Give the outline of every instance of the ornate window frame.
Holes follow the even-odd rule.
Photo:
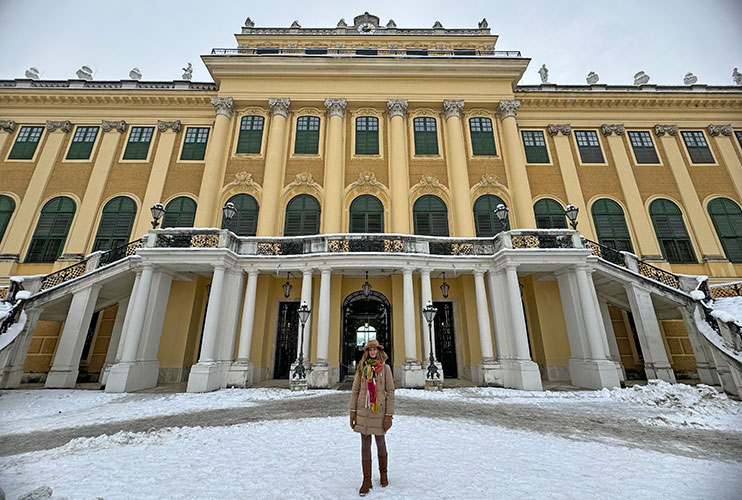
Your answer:
[[[267,143],[268,132],[271,121],[271,114],[269,110],[258,106],[251,106],[239,110],[235,110],[235,125],[233,128],[230,156],[231,159],[264,159]],[[262,116],[264,120],[261,140],[260,153],[237,153],[242,118],[246,116]]]
[[[430,108],[419,108],[411,110],[408,109],[407,117],[408,137],[408,142],[409,158],[415,160],[440,160],[444,159],[443,152],[444,148],[441,113]],[[418,155],[415,151],[414,118],[431,117],[436,120],[436,132],[438,148],[438,155],[432,154]]]
[[[664,194],[656,194],[648,197],[644,202],[645,208],[645,212],[648,216],[654,238],[660,250],[663,260],[667,261],[657,234],[655,226],[650,209],[651,205],[655,200],[662,199],[668,200],[675,204],[680,210],[687,233],[692,246],[696,262],[684,263],[669,263],[671,266],[704,265],[704,254],[700,251],[701,249],[686,210],[682,203],[677,199],[671,196]],[[710,227],[713,231],[713,226]]]
[[[327,117],[326,111],[316,107],[303,107],[295,110],[291,110],[289,114],[290,124],[289,145],[289,159],[320,159],[324,158],[324,153],[326,129]],[[318,142],[318,150],[317,154],[298,154],[294,153],[295,147],[298,118],[302,116],[317,116],[320,120]]]
[[[183,123],[182,124],[181,132],[179,132],[180,138],[176,159],[176,163],[195,164],[204,164],[209,152],[209,148],[213,141],[213,124]],[[209,128],[209,134],[207,138],[207,142],[203,160],[182,160],[181,157],[183,148],[185,144],[185,140],[188,128]]]
[[[136,206],[136,212],[129,237],[129,242],[135,236],[134,231],[136,231],[141,217],[150,217],[150,213],[148,208],[146,214],[143,214],[142,209],[142,201],[138,196],[131,192],[118,192],[103,199],[97,208],[90,234],[87,235],[87,240],[85,246],[87,253],[91,253],[94,245],[103,210],[107,203],[118,197],[125,196],[133,200]]]
[[[602,199],[608,199],[616,203],[622,209],[632,245],[635,255],[640,256],[639,240],[626,204],[621,200],[612,195],[601,194],[597,194],[586,201],[587,209],[585,213],[593,230],[596,240],[598,239],[598,235],[597,228],[593,219],[593,205],[598,201]],[[651,227],[652,235],[659,247],[659,242],[656,235],[649,211],[648,204],[645,206]],[[665,196],[657,196],[656,198]]]
[[[154,156],[153,152],[156,148],[157,141],[159,140],[159,132],[155,124],[147,123],[127,123],[127,130],[125,136],[125,141],[121,149],[118,161],[118,163],[124,163],[147,164],[153,161]],[[129,142],[129,138],[134,127],[148,127],[154,128],[146,159],[142,160],[127,160],[123,158],[126,151],[126,148]]]
[[[369,107],[365,107],[351,110],[349,114],[351,121],[351,143],[350,158],[353,160],[371,160],[384,159],[385,135],[385,122],[384,113],[377,109]],[[363,116],[369,116],[377,118],[378,122],[378,141],[379,149],[378,154],[356,154],[356,119]]]
[[[502,151],[498,135],[497,119],[495,115],[492,111],[481,108],[475,108],[464,113],[462,117],[465,122],[464,127],[465,136],[465,141],[467,149],[468,159],[478,161],[483,160],[502,159]],[[491,120],[493,131],[492,130],[496,153],[495,155],[474,155],[473,146],[471,139],[470,118],[487,118]]]
[[[79,124],[74,124],[72,129],[69,135],[65,149],[61,159],[61,163],[94,163],[97,158],[98,151],[97,151],[103,136],[106,132],[103,131],[100,123],[96,124],[86,123],[81,123]],[[73,142],[76,132],[79,127],[97,127],[98,129],[95,140],[91,149],[90,156],[85,159],[67,159],[68,154]],[[115,133],[119,135],[118,132],[111,131],[110,133]]]
[[[357,180],[346,187],[343,194],[343,204],[342,227],[350,230],[350,205],[356,197],[367,194],[375,197],[380,200],[384,208],[384,225],[385,232],[390,227],[391,221],[391,214],[390,210],[391,204],[391,198],[388,187],[377,181],[372,171],[362,171]]]
[[[571,141],[574,146],[575,158],[575,164],[585,166],[608,166],[608,154],[607,156],[608,149],[604,140],[603,135],[600,130],[600,126],[578,126],[572,125]],[[578,145],[576,132],[581,132],[584,131],[590,131],[596,134],[603,159],[603,162],[583,162]]]
[[[286,214],[286,209],[289,201],[299,194],[307,194],[316,198],[320,205],[320,225],[318,234],[323,234],[324,228],[325,193],[323,187],[316,183],[313,179],[311,174],[306,172],[301,172],[296,175],[296,179],[283,187],[280,197],[280,206],[281,208],[276,221],[273,233],[282,236],[284,231]]]
[[[4,160],[4,162],[13,163],[36,163],[41,150],[45,144],[45,140],[49,133],[44,124],[17,124],[16,129],[12,135],[12,141],[7,150]],[[28,159],[11,159],[10,155],[19,135],[21,130],[24,127],[41,127],[42,131],[32,158]]]
[[[75,212],[72,218],[68,232],[65,239],[64,245],[60,253],[60,257],[66,253],[66,248],[69,242],[69,235],[80,214],[81,198],[74,193],[66,191],[60,191],[49,195],[39,202],[35,212],[32,224],[30,224],[25,236],[22,250],[19,254],[19,264],[50,266],[54,263],[26,263],[25,260],[30,249],[30,245],[43,209],[46,204],[53,199],[62,196],[67,197],[73,200],[75,204]]]

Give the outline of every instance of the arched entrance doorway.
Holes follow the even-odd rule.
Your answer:
[[[341,356],[340,377],[341,381],[348,376],[352,376],[355,365],[362,355],[362,348],[367,340],[376,339],[384,346],[384,350],[389,357],[388,364],[392,365],[392,359],[390,304],[387,298],[382,294],[372,290],[368,296],[359,290],[347,296],[343,303],[343,340],[341,346]]]

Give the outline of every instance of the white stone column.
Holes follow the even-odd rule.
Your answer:
[[[420,270],[421,282],[421,301],[423,309],[430,301],[432,304],[432,293],[431,286],[430,271],[426,269]],[[423,359],[428,360],[431,347],[431,339],[430,341],[427,325],[427,323],[421,311],[421,328],[423,344]],[[435,338],[432,339],[433,349],[433,356],[436,357],[435,350]],[[427,362],[422,363],[427,366]]]
[[[253,381],[253,365],[250,359],[251,346],[254,326],[255,310],[255,306],[257,291],[258,271],[254,270],[250,270],[247,274],[247,282],[242,312],[242,316],[240,328],[238,350],[238,357],[236,361],[231,367],[228,381],[228,385],[232,386],[245,388],[251,386]]]
[[[42,311],[40,308],[34,308],[27,311],[24,311],[20,314],[26,314],[26,323],[19,335],[13,342],[0,352],[0,388],[6,389],[19,387],[21,383],[23,374],[23,369],[32,338]]]
[[[607,357],[603,349],[603,343],[600,337],[600,324],[598,320],[597,312],[592,302],[592,298],[590,288],[592,285],[591,281],[584,266],[577,266],[574,271],[576,276],[581,306],[587,334],[589,354],[589,358],[595,360],[602,360]]]
[[[308,386],[314,388],[329,388],[330,384],[329,361],[328,363],[329,351],[329,334],[330,312],[331,269],[327,268],[322,268],[321,273],[319,303],[317,341],[317,358],[311,366],[312,370],[307,380]]]
[[[620,382],[625,382],[625,372],[621,360],[620,354],[617,343],[607,302],[605,300],[599,299],[600,314],[603,321],[608,347],[607,353],[609,353],[611,359],[616,365]]]
[[[526,390],[543,390],[538,365],[531,360],[526,325],[517,273],[517,266],[512,264],[505,264],[505,290],[508,298],[509,314],[508,326],[510,331],[510,342],[513,348],[512,358],[501,362],[506,386]]]
[[[106,356],[106,360],[102,371],[100,383],[101,387],[105,387],[108,376],[110,372],[110,368],[120,360],[116,358],[119,353],[119,346],[123,338],[122,332],[124,325],[130,297],[126,297],[118,302],[118,307]]]
[[[424,380],[424,372],[420,363],[417,358],[416,334],[416,324],[415,320],[416,316],[412,275],[412,269],[407,268],[403,270],[403,315],[405,354],[405,360],[403,364],[402,385],[405,387],[423,387],[425,383]]]
[[[124,348],[121,360],[122,363],[131,363],[135,362],[142,331],[153,274],[153,269],[151,264],[144,264],[140,277],[136,295],[133,302],[131,312],[131,318],[127,327],[124,331]]]
[[[303,270],[301,296],[301,303],[306,303],[308,307],[312,308],[312,269]],[[299,352],[300,348],[303,349],[305,367],[309,359],[312,315],[310,314],[304,328],[304,332],[303,347],[301,344],[300,339],[298,339],[297,352]],[[301,336],[301,324],[300,326],[300,338]]]
[[[721,385],[715,361],[706,340],[698,330],[692,313],[685,307],[679,307],[693,351],[696,362],[698,376],[701,382],[708,385]]]
[[[474,276],[480,345],[482,357],[479,363],[479,381],[484,385],[499,385],[501,382],[501,374],[499,370],[499,365],[494,358],[493,343],[490,325],[491,321],[487,301],[487,295],[484,278],[484,272],[479,270],[474,270]]]
[[[509,344],[508,328],[506,323],[506,319],[508,315],[508,306],[506,298],[504,284],[505,280],[504,271],[489,270],[488,273],[488,280],[494,328],[494,336],[497,359],[500,360],[511,357],[512,349]]]
[[[45,388],[74,388],[78,376],[80,360],[96,303],[100,287],[97,283],[74,293],[57,347],[52,367],[47,376]]]
[[[217,356],[220,381],[220,387],[226,387],[228,383],[229,373],[235,357],[235,350],[237,343],[240,309],[242,301],[242,290],[244,282],[244,275],[240,269],[235,271],[227,272],[225,278],[225,297],[224,297],[219,329],[220,333],[220,338],[218,339]]]
[[[628,297],[644,360],[644,368],[648,379],[660,379],[672,383],[677,382],[664,344],[659,324],[653,304],[650,292],[636,285],[628,283],[624,285]]]

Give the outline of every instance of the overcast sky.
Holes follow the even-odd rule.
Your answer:
[[[742,68],[742,0],[643,0],[589,1],[413,0],[338,1],[160,0],[0,0],[0,79],[21,78],[30,65],[38,68],[43,79],[72,79],[82,64],[91,67],[97,80],[127,79],[129,71],[136,66],[143,72],[143,80],[178,80],[187,61],[194,65],[193,81],[212,81],[200,57],[215,47],[236,47],[235,35],[249,15],[258,27],[287,27],[296,19],[304,27],[334,27],[341,17],[352,24],[352,18],[366,10],[380,17],[382,24],[393,18],[398,27],[430,28],[437,19],[447,28],[473,28],[485,16],[493,33],[499,35],[497,50],[519,50],[533,60],[520,83],[539,84],[538,68],[544,62],[550,70],[549,82],[560,84],[584,84],[588,71],[598,72],[602,84],[632,84],[634,73],[644,70],[655,84],[682,84],[684,73],[691,72],[698,76],[698,82],[713,85],[732,85],[732,68]]]

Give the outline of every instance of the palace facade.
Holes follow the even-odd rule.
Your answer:
[[[631,378],[696,378],[718,385],[731,376],[728,364],[698,328],[693,290],[712,292],[692,275],[708,275],[712,284],[740,280],[742,272],[742,88],[730,86],[686,85],[518,85],[530,61],[516,51],[499,51],[485,20],[473,29],[403,29],[367,13],[331,28],[260,28],[249,19],[236,36],[237,48],[216,49],[202,58],[215,83],[21,79],[0,81],[0,274],[6,298],[26,289],[19,335],[0,351],[3,387],[17,387],[21,381],[44,381],[47,387],[73,387],[78,380],[97,381],[108,391],[131,391],[184,380],[197,392],[293,376],[300,352],[309,387],[331,387],[348,376],[363,342],[374,337],[386,346],[397,381],[408,388],[424,386],[431,352],[442,378],[465,378],[480,384],[540,390],[544,381],[562,381],[588,388],[614,387]],[[153,230],[151,208],[161,202],[165,211]],[[430,326],[421,310],[430,301],[437,310]],[[576,229],[569,229],[568,205],[578,208]],[[303,328],[298,309],[304,301],[311,312]]]

